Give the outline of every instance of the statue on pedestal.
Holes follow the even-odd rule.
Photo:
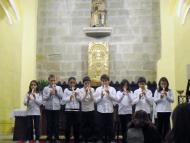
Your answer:
[[[106,7],[106,0],[92,0],[92,4],[91,17],[91,27],[104,27],[106,24],[106,16],[107,12]]]

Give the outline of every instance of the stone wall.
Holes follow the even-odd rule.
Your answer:
[[[58,79],[62,81],[67,80],[69,76],[75,76],[79,82],[83,76],[87,75],[88,51],[88,43],[93,41],[102,42],[108,42],[110,51],[110,76],[112,81],[120,81],[124,78],[135,81],[140,76],[145,76],[148,80],[152,81],[156,79],[156,66],[157,62],[160,57],[160,44],[161,46],[160,37],[160,9],[159,0],[107,0],[108,8],[107,25],[113,28],[112,36],[97,39],[85,36],[82,28],[90,26],[90,20],[91,0],[40,0],[38,7],[38,24],[37,59],[37,79],[46,79],[50,73],[57,75]]]

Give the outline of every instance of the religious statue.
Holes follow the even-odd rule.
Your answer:
[[[91,17],[91,27],[102,27],[106,25],[106,16],[107,12],[106,7],[106,0],[92,0],[92,4]]]

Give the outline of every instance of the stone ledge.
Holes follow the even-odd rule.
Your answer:
[[[111,35],[112,29],[113,31],[112,27],[87,27],[83,28],[83,30],[87,36],[94,37],[105,37]]]

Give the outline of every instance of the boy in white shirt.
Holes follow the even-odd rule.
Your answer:
[[[98,122],[96,123],[100,124],[98,126],[99,128],[98,137],[101,141],[102,139],[104,143],[110,142],[113,138],[113,101],[117,101],[116,91],[113,87],[109,86],[109,76],[105,74],[103,74],[100,79],[102,85],[96,89],[95,96],[95,100],[97,104],[97,108],[98,116],[97,118]]]
[[[150,117],[151,110],[153,105],[153,100],[152,93],[148,88],[147,90],[146,83],[146,79],[144,77],[140,77],[138,80],[138,83],[139,89],[137,89],[134,91],[134,95],[135,99],[134,100],[134,104],[136,105],[135,110],[136,111],[142,110],[146,112],[147,112],[148,116]]]
[[[50,74],[48,78],[49,85],[45,87],[44,86],[43,93],[43,99],[45,106],[45,111],[47,122],[47,140],[51,142],[53,140],[59,141],[59,112],[61,107],[60,102],[63,96],[63,91],[61,87],[56,85],[56,79],[55,75]],[[53,138],[54,135],[54,140]]]

